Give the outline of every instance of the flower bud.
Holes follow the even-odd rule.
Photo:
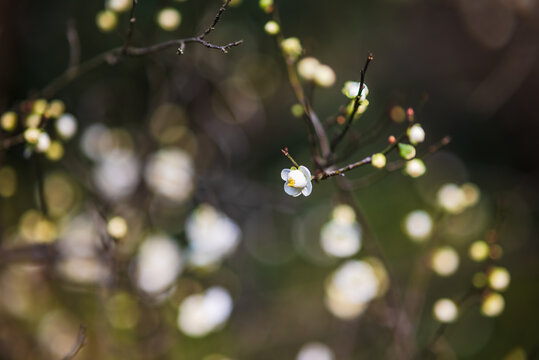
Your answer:
[[[24,133],[24,138],[28,143],[33,144],[37,144],[39,139],[40,133],[41,135],[41,130],[37,128],[28,128]]]
[[[289,37],[291,38],[284,39],[281,43],[281,45],[282,49],[286,56],[288,56],[294,59],[294,60],[298,58],[301,54],[303,50],[300,42],[298,38],[294,37]]]
[[[407,134],[411,143],[414,145],[416,145],[423,142],[425,138],[425,132],[421,126],[422,125],[416,124],[408,128]]]
[[[381,153],[377,153],[377,154],[372,155],[372,159],[371,162],[373,166],[377,168],[381,168],[385,167],[386,163],[386,159],[385,155]]]
[[[269,21],[265,24],[264,28],[266,32],[267,33],[271,35],[275,35],[279,33],[280,29],[280,27],[278,23],[272,20],[273,21]]]
[[[410,160],[414,158],[416,155],[416,150],[414,146],[407,144],[399,143],[398,146],[400,154],[401,157],[406,160]]]
[[[9,132],[14,130],[17,124],[17,116],[15,112],[11,111],[10,111],[3,114],[0,120],[0,122],[2,129]]]

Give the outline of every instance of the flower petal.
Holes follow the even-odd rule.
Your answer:
[[[302,190],[292,187],[288,186],[285,182],[284,186],[284,190],[287,194],[291,196],[296,197],[300,195]]]
[[[307,185],[303,188],[302,193],[304,196],[309,196],[311,194],[312,190],[312,183],[310,180]]]
[[[281,172],[281,176],[282,180],[283,180],[287,181],[288,179],[288,174],[289,174],[291,170],[289,169],[283,169]]]
[[[311,181],[311,174],[308,168],[302,165],[299,168],[299,169],[306,177],[309,182]]]

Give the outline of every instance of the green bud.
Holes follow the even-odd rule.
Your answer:
[[[259,3],[260,8],[266,12],[266,13],[270,13],[273,11],[273,7],[274,1],[272,0],[260,0]]]
[[[304,111],[303,106],[300,104],[294,104],[291,108],[291,112],[294,117],[299,118],[303,115]]]
[[[406,160],[410,160],[414,158],[416,155],[416,150],[414,146],[408,144],[398,143],[399,150],[400,154],[401,157]]]

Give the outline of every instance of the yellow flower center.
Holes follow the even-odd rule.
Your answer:
[[[287,185],[287,186],[292,187],[296,184],[295,183],[294,179],[290,178],[289,179]]]

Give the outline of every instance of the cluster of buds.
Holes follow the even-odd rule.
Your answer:
[[[34,151],[45,154],[47,158],[54,161],[60,159],[63,155],[63,146],[60,140],[66,141],[72,138],[75,134],[77,130],[77,123],[74,116],[65,112],[65,106],[63,102],[59,100],[55,100],[48,102],[44,99],[40,99],[33,101],[27,101],[22,103],[18,111],[8,111],[1,115],[0,120],[0,126],[2,130],[9,133],[13,133],[20,129],[22,137],[27,145],[27,155]],[[50,120],[54,120],[54,134],[52,135],[47,131],[46,126]]]

